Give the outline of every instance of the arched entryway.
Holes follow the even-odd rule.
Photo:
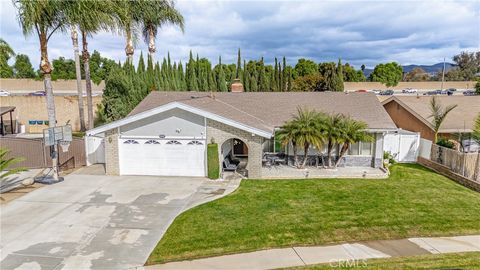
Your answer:
[[[224,173],[231,172],[236,172],[244,176],[248,176],[247,166],[248,162],[248,147],[247,143],[240,139],[236,138],[232,138],[227,140],[222,144],[221,149],[221,154],[222,170]]]

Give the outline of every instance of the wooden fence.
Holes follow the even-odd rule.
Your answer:
[[[453,172],[475,181],[480,181],[480,155],[477,153],[464,153],[437,145],[432,145],[431,160],[448,168]]]
[[[45,147],[42,139],[38,138],[34,139],[27,138],[7,137],[0,137],[0,147],[10,150],[8,157],[21,157],[25,160],[12,166],[14,167],[39,168],[52,167],[52,160],[50,156],[50,147]],[[59,147],[59,159],[60,169],[62,170],[84,166],[86,165],[85,143],[83,138],[74,138],[69,147],[67,152],[62,151],[61,147]]]

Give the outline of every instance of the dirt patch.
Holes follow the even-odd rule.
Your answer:
[[[0,205],[5,204],[18,198],[23,196],[28,193],[33,191],[45,185],[39,183],[35,183],[32,185],[26,186],[22,186],[8,192],[0,194]]]

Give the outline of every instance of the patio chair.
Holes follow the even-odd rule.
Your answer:
[[[236,171],[238,167],[238,165],[233,163],[231,163],[230,158],[229,160],[228,156],[224,159],[223,163],[223,167],[224,171]]]

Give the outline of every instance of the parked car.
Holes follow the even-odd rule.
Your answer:
[[[375,93],[377,95],[381,94],[382,91],[380,90],[372,90],[371,92]]]
[[[454,92],[458,90],[454,88],[450,88],[446,90],[452,92]]]
[[[0,90],[0,96],[10,96],[10,93],[9,92],[4,90]]]
[[[44,91],[37,91],[29,93],[29,96],[46,96],[46,92]]]
[[[407,89],[403,89],[402,92],[403,93],[417,93],[417,89],[409,88],[405,88]]]
[[[438,94],[437,90],[432,90],[434,91],[429,91],[425,93],[422,94],[424,95],[437,95]]]
[[[388,89],[383,91],[379,94],[382,95],[393,95],[394,93],[394,91],[390,89]]]
[[[474,96],[476,95],[475,91],[471,90],[467,90],[463,92],[463,95],[468,96]]]
[[[356,90],[355,92],[361,93],[365,93],[369,91],[365,90],[361,89],[363,90]]]

